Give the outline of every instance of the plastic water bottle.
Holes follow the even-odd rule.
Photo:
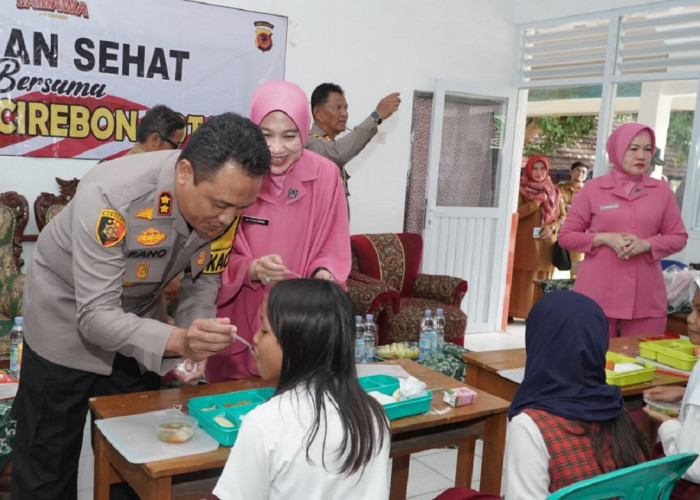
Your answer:
[[[436,308],[436,316],[434,322],[434,327],[437,339],[437,347],[436,351],[439,353],[442,353],[444,349],[444,338],[445,320],[442,308]]]
[[[18,379],[20,373],[22,349],[23,345],[23,317],[19,316],[14,318],[14,324],[11,330],[10,337],[10,356],[9,371],[10,375]]]
[[[361,316],[357,315],[355,318],[356,325],[355,354],[355,363],[361,363],[365,362],[366,354],[365,343],[364,328],[364,324]]]
[[[365,359],[368,363],[374,361],[375,352],[375,348],[377,341],[377,327],[372,314],[367,314],[366,319],[364,325],[364,337],[366,357]]]
[[[430,309],[426,309],[424,312],[424,318],[422,319],[420,327],[419,344],[420,359],[423,360],[429,357],[432,353],[432,342],[434,333],[432,317],[432,313]]]

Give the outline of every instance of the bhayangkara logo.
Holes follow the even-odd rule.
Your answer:
[[[256,28],[256,33],[255,44],[257,48],[263,52],[269,51],[272,47],[272,31],[275,27],[271,23],[264,21],[257,21],[253,23]]]

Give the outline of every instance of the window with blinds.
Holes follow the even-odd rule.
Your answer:
[[[700,6],[672,9],[659,13],[623,16],[620,21],[619,40],[615,68],[615,75],[642,75],[650,73],[665,73],[669,79],[683,78],[683,74],[691,73],[700,74]]]
[[[579,83],[601,82],[605,76],[614,80],[645,79],[648,75],[657,80],[660,72],[668,79],[696,78],[700,73],[700,4],[676,7],[660,11],[612,16],[608,18],[579,21],[553,26],[524,28],[521,32],[520,86],[525,88],[545,85],[570,85],[574,82]],[[610,68],[606,74],[606,62]]]
[[[595,79],[599,81],[603,78],[608,39],[609,19],[594,21],[587,21],[583,23],[574,23],[552,27],[528,29],[524,31],[521,64],[521,83],[528,87],[527,83],[540,82],[567,84],[573,79]]]

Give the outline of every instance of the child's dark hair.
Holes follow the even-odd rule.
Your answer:
[[[339,412],[343,429],[343,438],[337,454],[342,461],[339,473],[350,475],[362,469],[381,446],[389,431],[383,408],[361,388],[358,382],[354,358],[354,318],[351,304],[346,292],[334,282],[317,279],[295,279],[279,282],[269,293],[267,307],[269,323],[283,351],[282,366],[276,396],[300,386],[309,390],[312,395],[315,414],[314,422],[306,438],[307,461],[312,442],[322,433],[321,439],[325,440],[326,429],[319,428],[325,417],[327,396]]]

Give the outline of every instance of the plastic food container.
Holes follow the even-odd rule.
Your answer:
[[[694,353],[696,346],[687,339],[674,339],[670,340],[664,340],[641,342],[639,345],[640,356],[683,370],[691,371],[696,363],[698,358]]]
[[[155,422],[156,433],[159,440],[168,443],[182,443],[191,439],[198,425],[197,419],[184,414],[182,415],[166,415],[157,418]]]
[[[432,393],[427,390],[425,394],[417,397],[384,405],[383,406],[389,420],[393,420],[409,416],[425,413],[429,410],[432,399]],[[393,395],[400,385],[397,378],[385,375],[371,375],[373,376],[361,377],[357,380],[366,392],[378,391],[389,396]]]
[[[606,368],[606,382],[611,385],[624,386],[637,384],[651,381],[654,377],[656,368],[652,363],[642,363],[633,358],[607,351],[606,356],[606,361],[611,361],[615,363],[636,363],[640,364],[641,370],[619,373]]]
[[[672,402],[664,401],[658,401],[650,400],[644,397],[644,402],[649,405],[650,409],[657,412],[667,415],[671,417],[677,417],[680,412],[681,406],[681,401]]]
[[[188,412],[197,419],[201,428],[211,436],[220,444],[224,446],[231,446],[235,443],[242,421],[249,412],[269,399],[274,392],[275,388],[262,388],[253,390],[239,391],[216,395],[193,398],[188,401]]]

